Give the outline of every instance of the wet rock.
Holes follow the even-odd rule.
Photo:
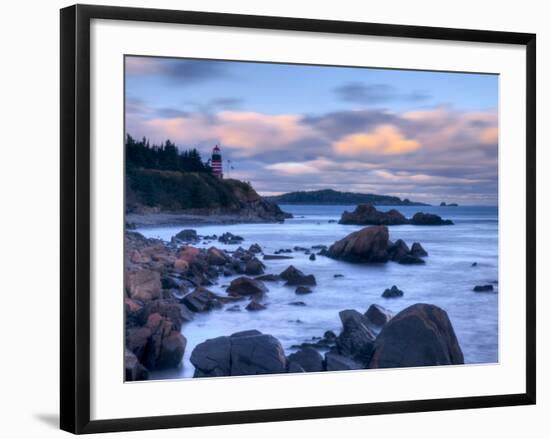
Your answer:
[[[124,363],[125,365],[125,381],[136,381],[145,380],[149,379],[149,371],[141,364],[136,356],[133,352],[126,348],[125,351]]]
[[[142,357],[138,357],[144,366],[150,370],[157,370],[178,367],[181,362],[187,342],[185,338],[174,326],[170,319],[163,317],[157,313],[149,315],[145,328],[151,330],[151,334],[147,341],[147,346]]]
[[[393,316],[393,313],[387,309],[379,305],[372,304],[365,313],[365,317],[376,326],[380,327],[383,326],[389,322]]]
[[[374,346],[374,341],[376,337],[375,333],[368,327],[368,322],[362,314],[355,310],[344,310],[339,313],[340,318],[343,326],[343,330],[337,338],[336,345],[340,354],[347,356],[365,365],[370,361]]]
[[[399,261],[410,253],[410,250],[406,243],[401,239],[398,239],[396,242],[388,246],[388,254],[389,258],[393,261]]]
[[[402,297],[405,293],[394,285],[392,287],[387,289],[382,293],[382,297],[387,298],[393,298]]]
[[[244,272],[248,275],[260,275],[264,273],[265,266],[260,260],[255,257],[253,257],[246,263]]]
[[[291,286],[295,286],[299,285],[306,286],[312,286],[316,285],[316,278],[312,275],[306,275],[295,267],[291,265],[290,266],[281,273],[280,272],[280,276],[283,280],[287,280],[286,285]]]
[[[226,263],[230,261],[230,257],[222,250],[218,249],[215,247],[211,247],[207,250],[206,257],[207,262],[211,265],[222,266],[226,264]]]
[[[300,295],[303,294],[308,294],[313,292],[311,288],[304,286],[298,286],[295,291],[295,293]]]
[[[331,245],[327,253],[327,256],[338,260],[342,260],[350,262],[367,263],[385,262],[388,261],[388,248],[389,234],[386,226],[371,226],[352,233]]]
[[[315,261],[316,259],[316,258],[315,254],[311,253],[313,254],[310,254],[309,259],[311,261]]]
[[[218,239],[218,241],[223,243],[226,244],[237,244],[241,243],[244,239],[243,237],[236,235],[233,234],[229,232],[224,232]]]
[[[333,277],[336,278],[342,278],[345,276],[342,274],[334,274]]]
[[[385,212],[379,211],[371,204],[359,204],[353,212],[344,211],[339,222],[341,224],[368,225],[393,225],[408,224],[408,219],[395,209]]]
[[[403,256],[398,260],[397,261],[398,263],[404,265],[425,264],[424,260],[418,257],[414,256],[410,254],[408,254]]]
[[[425,250],[420,243],[416,242],[412,244],[411,251],[411,255],[418,258],[422,257],[426,257],[429,255],[428,254]]]
[[[234,279],[226,290],[230,296],[262,296],[268,290],[262,282],[245,276],[241,276],[241,277]]]
[[[255,279],[264,282],[275,282],[281,280],[281,279],[279,275],[271,274],[266,274],[259,276],[255,277]]]
[[[477,267],[478,263],[476,262],[474,262],[470,265],[473,267]]]
[[[423,304],[415,304],[405,309],[392,318],[377,337],[372,358],[369,364],[370,368],[407,367],[464,364],[464,358],[453,328],[446,312],[435,305]]]
[[[195,312],[205,312],[222,307],[222,302],[221,297],[203,287],[198,287],[192,292],[183,297],[182,302],[185,305],[190,309]]]
[[[196,346],[191,355],[191,361],[195,368],[195,377],[216,376],[228,376],[251,375],[275,373],[283,373],[287,371],[287,360],[280,342],[271,335],[263,334],[255,330],[238,332],[231,335],[208,340]]]
[[[280,250],[276,250],[274,253],[277,255],[284,253],[292,253],[292,250],[290,249],[278,249]]]
[[[145,269],[134,271],[125,271],[125,286],[128,296],[134,300],[149,301],[158,298],[160,295],[162,286],[159,272]]]
[[[250,303],[246,306],[246,310],[251,311],[258,311],[263,310],[267,308],[266,306],[254,300],[253,300],[249,302]]]
[[[411,218],[410,223],[414,225],[453,225],[454,223],[450,220],[446,220],[442,219],[439,215],[428,213],[418,212]]]
[[[489,284],[485,284],[487,285],[476,285],[473,289],[474,292],[493,292],[494,290],[494,289],[493,285]]]
[[[299,365],[307,372],[318,372],[324,370],[323,363],[323,358],[316,349],[306,347],[301,349],[293,354],[289,355],[288,360],[291,363],[295,363]]]
[[[261,246],[256,243],[254,244],[253,244],[249,247],[248,251],[252,253],[261,253],[262,251],[262,250]]]
[[[193,320],[193,311],[185,304],[180,302],[176,299],[165,299],[163,300],[156,300],[148,302],[144,307],[141,320],[139,323],[141,326],[145,324],[149,315],[156,313],[160,314],[163,317],[169,318],[175,326],[175,330],[180,330],[183,324],[184,323]]]
[[[353,370],[363,369],[366,367],[358,362],[348,357],[338,354],[334,352],[327,352],[325,355],[325,363],[327,372],[328,371]]]
[[[184,229],[176,234],[174,237],[176,239],[183,242],[195,242],[199,241],[199,236],[198,236],[196,231],[192,229]]]
[[[313,250],[328,250],[328,247],[325,245],[315,245],[311,247]]]

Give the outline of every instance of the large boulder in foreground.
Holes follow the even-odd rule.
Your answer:
[[[371,204],[359,204],[353,212],[344,211],[338,224],[370,225],[395,225],[408,224],[408,219],[395,209],[392,209],[386,212],[379,211]]]
[[[386,324],[376,340],[372,357],[369,364],[369,368],[384,368],[407,367],[464,364],[464,357],[451,323],[446,312],[442,309],[434,305],[424,304],[415,304],[400,312]]]
[[[414,225],[453,225],[454,223],[450,220],[446,220],[442,219],[439,215],[428,213],[418,212],[411,218],[410,223]]]
[[[130,298],[144,302],[156,299],[160,296],[162,286],[159,272],[145,269],[134,271],[125,271],[125,286],[127,293]]]
[[[339,314],[343,327],[343,329],[336,341],[336,345],[340,354],[350,358],[366,366],[369,362],[373,352],[376,335],[373,330],[369,327],[369,322],[365,316],[356,310],[342,310]]]
[[[327,251],[326,256],[336,259],[352,262],[371,263],[382,262],[388,262],[388,248],[389,234],[386,226],[371,226],[352,233],[331,245]]]
[[[196,346],[191,355],[190,361],[196,368],[194,376],[199,377],[228,376],[251,375],[277,373],[285,373],[287,369],[287,360],[280,342],[271,335],[263,334],[255,329],[207,340]]]
[[[289,365],[289,369],[292,364],[293,363],[300,366],[305,372],[318,372],[324,370],[323,358],[319,352],[315,349],[311,347],[305,347],[290,355],[289,355],[288,359]]]

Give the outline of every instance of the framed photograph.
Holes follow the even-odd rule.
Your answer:
[[[165,10],[76,5],[61,10],[61,428],[74,433],[87,433],[535,404],[535,38],[534,34]]]

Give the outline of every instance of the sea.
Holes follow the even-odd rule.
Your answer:
[[[415,303],[429,303],[443,308],[448,314],[464,354],[466,364],[499,362],[498,227],[498,208],[494,206],[466,206],[450,207],[428,206],[377,206],[378,210],[396,209],[408,217],[419,211],[435,213],[454,222],[454,226],[419,226],[407,225],[389,226],[390,240],[403,239],[409,246],[418,241],[429,254],[424,265],[402,265],[392,262],[381,264],[357,264],[333,260],[319,255],[314,262],[309,260],[309,256],[297,250],[290,254],[294,259],[263,261],[266,266],[265,272],[278,274],[291,264],[307,274],[314,274],[318,283],[311,294],[296,295],[293,287],[285,287],[282,282],[265,282],[269,290],[265,298],[266,310],[251,312],[245,310],[246,301],[240,302],[242,312],[228,312],[225,308],[195,315],[194,320],[183,325],[182,332],[188,341],[181,368],[153,373],[152,379],[192,378],[195,369],[189,360],[193,348],[205,340],[245,330],[255,329],[278,338],[287,354],[295,351],[295,346],[321,336],[329,329],[339,334],[341,327],[338,311],[351,308],[364,313],[371,304],[378,304],[396,313]],[[283,223],[147,227],[136,230],[145,236],[169,241],[171,237],[184,228],[194,228],[199,235],[219,235],[228,232],[244,237],[241,247],[246,248],[255,243],[259,244],[267,255],[281,249],[331,244],[363,226],[337,224],[343,210],[353,211],[355,206],[333,205],[281,205],[281,209],[294,215]],[[234,277],[220,277],[217,284],[208,289],[225,296],[225,289]],[[405,292],[402,297],[389,299],[381,297],[383,291],[394,285]],[[225,245],[219,242],[196,244],[200,247],[216,247],[234,251],[239,245]],[[496,291],[492,293],[475,293],[473,286],[492,283]],[[288,303],[302,300],[307,306],[293,306]]]

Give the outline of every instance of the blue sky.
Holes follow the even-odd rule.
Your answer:
[[[312,190],[330,187],[339,190],[390,194],[433,203],[443,200],[471,204],[497,204],[498,113],[498,77],[494,75],[262,63],[135,57],[126,57],[126,125],[128,133],[137,138],[145,136],[158,143],[169,138],[182,148],[197,147],[206,158],[214,143],[221,143],[224,158],[232,161],[231,177],[249,180],[261,194],[280,193],[298,189]]]

